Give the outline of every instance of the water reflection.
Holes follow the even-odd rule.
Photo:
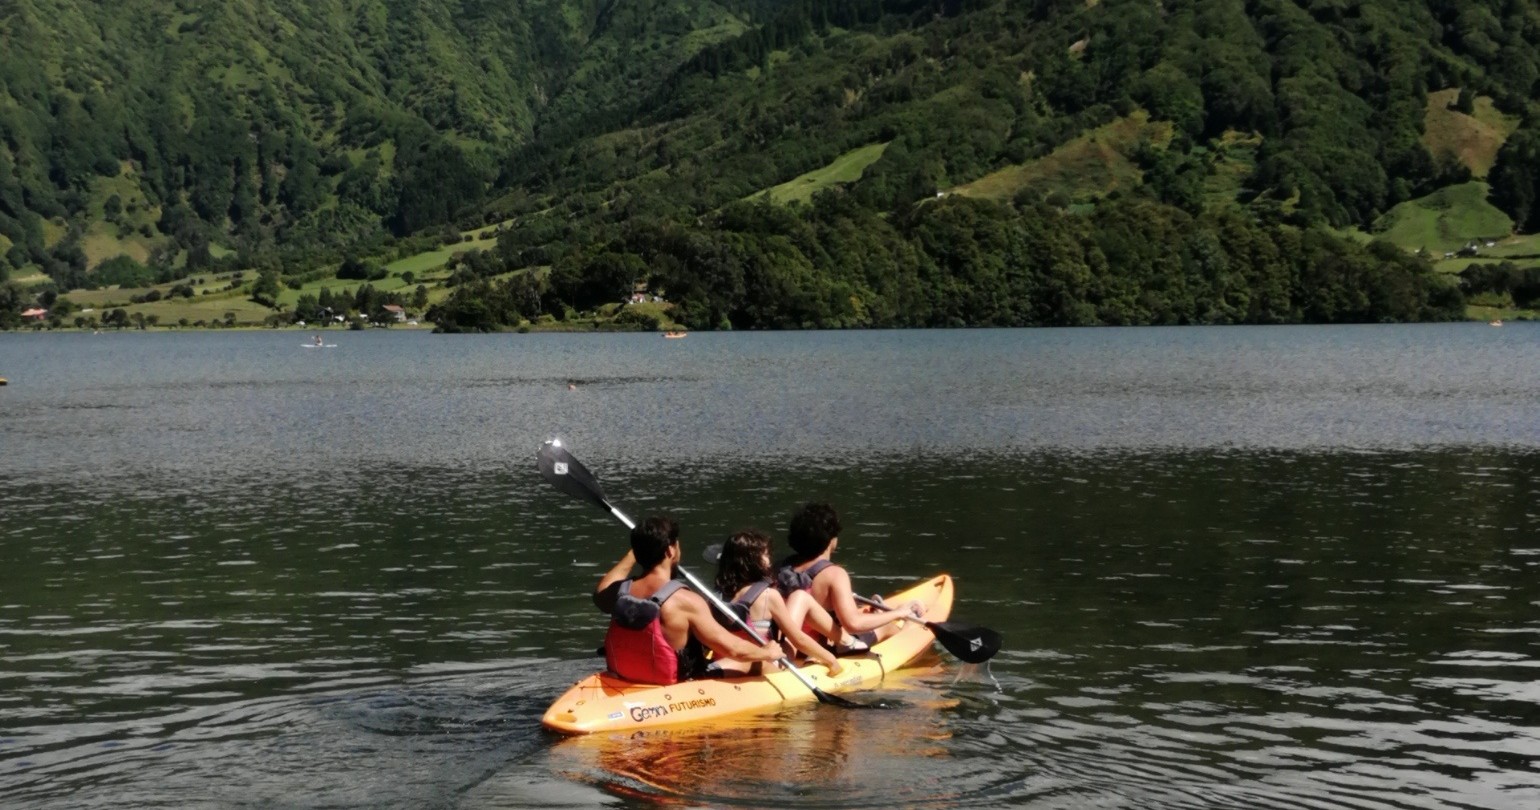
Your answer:
[[[892,806],[954,806],[971,791],[988,791],[988,786],[968,785],[976,762],[958,761],[944,744],[953,736],[947,719],[959,701],[943,696],[932,684],[920,681],[925,672],[910,672],[886,686],[901,688],[902,707],[885,711],[857,711],[811,705],[772,715],[742,718],[703,728],[686,728],[624,734],[600,734],[561,740],[550,749],[551,768],[618,797],[644,800],[650,804],[690,806]]]

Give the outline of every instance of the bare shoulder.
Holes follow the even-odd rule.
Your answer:
[[[708,605],[702,596],[687,588],[679,590],[673,597],[664,603],[664,609],[672,608],[674,612],[687,613],[693,615],[706,611]]]
[[[850,588],[851,579],[849,573],[843,566],[836,564],[831,564],[823,573],[820,577],[820,579],[826,578],[831,586],[839,587],[841,586],[846,589]]]

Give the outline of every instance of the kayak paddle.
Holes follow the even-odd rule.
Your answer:
[[[557,489],[569,495],[586,500],[604,509],[630,529],[635,529],[635,523],[606,499],[596,478],[562,446],[559,439],[552,439],[543,444],[537,455],[537,466],[543,477]],[[704,598],[722,615],[729,617],[739,629],[746,631],[753,640],[762,645],[769,642],[726,605],[683,566],[677,564],[675,568],[692,588]],[[819,702],[844,708],[881,708],[882,704],[861,704],[824,691],[783,655],[777,661],[816,696]]]
[[[937,641],[957,658],[967,663],[981,663],[991,658],[999,650],[1002,640],[998,632],[988,628],[950,621],[936,622],[917,619],[933,632]],[[885,610],[891,607],[878,600],[854,594],[855,601]]]
[[[935,622],[918,619],[935,634],[936,641],[956,657],[967,663],[981,663],[993,657],[998,651],[1002,642],[1001,634],[989,628],[953,621]],[[713,563],[720,559],[723,548],[722,544],[713,544],[705,549],[704,558]],[[874,607],[885,609],[891,607],[878,600],[854,594],[855,601]]]

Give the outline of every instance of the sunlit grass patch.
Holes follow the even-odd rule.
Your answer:
[[[843,154],[826,166],[806,173],[762,192],[756,192],[752,197],[767,194],[774,203],[808,202],[813,194],[836,185],[853,182],[859,179],[867,168],[878,160],[886,150],[888,142],[870,144]]]
[[[1171,142],[1172,128],[1169,122],[1151,122],[1146,112],[1139,111],[1074,138],[1042,158],[1002,169],[971,182],[954,187],[949,193],[989,199],[1008,199],[1029,188],[1045,195],[1061,190],[1073,197],[1089,195],[1100,196],[1118,188],[1137,185],[1142,179],[1142,173],[1129,156],[1142,141],[1163,148]]]
[[[1476,97],[1471,114],[1462,113],[1450,107],[1458,98],[1459,88],[1452,88],[1428,94],[1422,142],[1436,160],[1442,157],[1452,158],[1469,168],[1475,178],[1484,178],[1495,163],[1497,153],[1509,135],[1517,129],[1519,119],[1500,113],[1490,97]]]

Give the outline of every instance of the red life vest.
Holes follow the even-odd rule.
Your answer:
[[[678,581],[668,581],[646,600],[629,595],[632,581],[626,580],[621,584],[604,645],[608,670],[626,680],[638,683],[668,685],[680,682],[680,653],[667,641],[660,618],[661,606],[684,585]]]

